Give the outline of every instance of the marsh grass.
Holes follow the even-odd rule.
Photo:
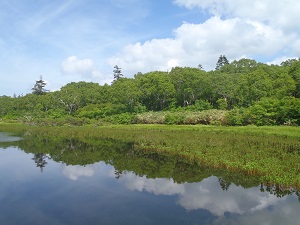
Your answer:
[[[187,161],[219,169],[226,169],[235,172],[240,172],[251,175],[260,176],[261,181],[269,185],[280,185],[284,187],[293,187],[300,188],[300,129],[296,127],[231,127],[209,126],[191,126],[186,125],[182,126],[154,125],[125,125],[90,127],[46,127],[30,126],[14,124],[0,124],[0,131],[7,131],[26,136],[37,136],[71,138],[82,140],[90,138],[95,139],[113,139],[121,141],[129,141],[134,143],[133,148],[138,150],[179,157]]]

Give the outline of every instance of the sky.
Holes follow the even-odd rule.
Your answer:
[[[53,0],[49,1],[41,0],[0,0],[0,96],[26,95],[31,92],[36,80],[42,79],[47,82],[46,89],[54,92],[69,83],[82,81],[99,83],[101,85],[110,84],[113,79],[113,66],[118,65],[121,69],[124,77],[132,77],[139,72],[144,73],[157,70],[164,71],[170,71],[174,66],[189,67],[197,67],[200,63],[206,71],[213,70],[220,55],[224,55],[231,61],[243,58],[253,59],[259,62],[277,64],[291,58],[300,58],[300,25],[299,20],[300,4],[299,0],[180,0]]]

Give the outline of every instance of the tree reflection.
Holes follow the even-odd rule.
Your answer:
[[[218,169],[197,163],[175,156],[160,154],[150,149],[146,151],[142,148],[136,147],[133,142],[125,141],[118,141],[111,139],[98,139],[86,138],[81,140],[70,138],[66,139],[60,138],[53,138],[41,136],[36,136],[32,137],[27,137],[18,142],[18,146],[24,151],[28,153],[32,153],[35,164],[43,172],[44,168],[48,163],[50,159],[56,162],[63,163],[67,165],[78,165],[85,166],[91,164],[97,163],[101,161],[113,166],[115,169],[114,174],[116,179],[120,179],[127,171],[131,171],[138,176],[145,176],[148,178],[172,178],[175,183],[188,183],[200,182],[205,179],[212,176],[218,177],[219,183],[222,190],[227,191],[231,188],[231,184],[244,187],[244,188],[259,187],[261,192],[268,192],[280,197],[292,194],[300,195],[297,189],[279,185],[269,185],[261,182],[261,177],[257,175],[250,176],[242,172],[237,171],[236,172]]]
[[[114,175],[115,173],[115,178],[118,179],[126,172],[122,171],[115,169]]]
[[[43,172],[43,168],[47,165],[45,164],[48,164],[46,160],[46,159],[50,159],[52,158],[48,155],[44,153],[35,153],[33,158],[32,159],[36,164],[36,166],[40,168],[41,172]]]
[[[220,177],[221,178],[218,178],[220,185],[223,191],[227,191],[228,190],[231,183],[232,182],[227,182],[227,181]]]

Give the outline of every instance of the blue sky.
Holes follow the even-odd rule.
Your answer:
[[[288,58],[300,57],[300,26],[298,22],[300,3],[296,0],[277,1],[267,0],[238,0],[234,1],[226,0],[68,0],[0,0],[0,75],[1,79],[0,88],[0,95],[6,95],[10,96],[30,93],[35,82],[41,75],[47,83],[46,88],[52,91],[56,90],[70,82],[85,81],[97,82],[101,84],[110,83],[113,77],[112,73],[114,65],[120,66],[125,77],[131,77],[138,72],[146,72],[156,70],[168,71],[175,66],[187,66],[196,67],[201,63],[206,70],[213,69],[220,54],[225,54],[229,60],[239,59],[244,57],[254,59],[261,62],[267,62],[278,63]]]

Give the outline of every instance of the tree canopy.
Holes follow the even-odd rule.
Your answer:
[[[71,119],[123,122],[145,121],[146,119],[134,118],[138,113],[155,112],[164,112],[162,118],[171,118],[165,116],[167,112],[181,113],[186,112],[199,112],[205,110],[220,110],[220,123],[228,125],[244,125],[251,124],[262,125],[266,124],[271,125],[287,124],[300,125],[300,59],[287,60],[280,65],[269,65],[257,62],[251,59],[245,59],[235,60],[229,63],[225,56],[221,55],[218,61],[216,69],[208,72],[202,69],[187,67],[175,67],[170,72],[154,71],[146,73],[138,73],[132,78],[122,78],[121,68],[116,66],[114,72],[114,83],[102,85],[91,82],[72,82],[62,87],[59,91],[49,92],[45,89],[46,83],[41,76],[32,89],[32,93],[24,96],[16,96],[12,97],[4,96],[0,97],[0,119],[5,120],[32,120],[73,118]],[[180,118],[181,123],[190,123],[187,121],[194,121],[191,123],[206,123],[211,119],[196,119],[194,114],[193,119],[184,119],[184,114],[177,114],[176,119]],[[216,113],[214,111],[207,114]]]

